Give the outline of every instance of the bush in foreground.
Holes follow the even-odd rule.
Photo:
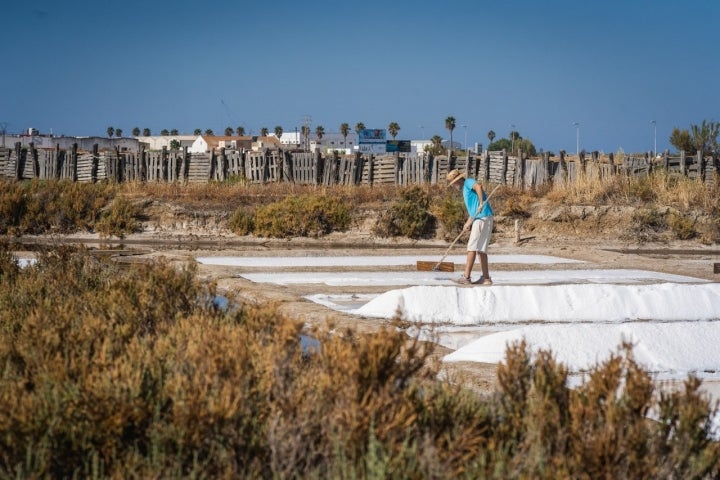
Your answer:
[[[629,346],[593,370],[587,383],[573,391],[566,388],[567,370],[546,351],[532,357],[524,344],[511,345],[498,371],[499,390],[491,396],[479,396],[450,381],[438,381],[437,365],[429,360],[433,347],[409,338],[396,323],[367,336],[329,330],[315,332],[320,347],[307,352],[299,341],[302,325],[277,313],[273,306],[216,308],[214,285],[197,282],[193,266],[177,269],[162,263],[119,267],[67,248],[41,255],[36,265],[20,270],[6,249],[0,248],[0,476],[8,478],[58,478],[81,477],[146,478],[179,477],[343,478],[716,478],[720,473],[720,448],[709,436],[711,406],[698,390],[699,380],[689,378],[682,392],[657,393],[648,374],[635,364]]]

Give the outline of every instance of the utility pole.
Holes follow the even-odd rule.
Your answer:
[[[579,156],[579,126],[580,126],[579,122],[574,122],[573,124],[576,128],[576,155]]]

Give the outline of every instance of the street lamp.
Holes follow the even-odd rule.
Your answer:
[[[462,126],[464,129],[464,147],[467,151],[468,148],[467,143],[467,125],[462,125]]]
[[[574,122],[573,124],[576,128],[576,155],[579,156],[579,128],[580,124],[578,122]]]
[[[652,120],[651,123],[653,125],[654,133],[654,142],[653,157],[656,157],[657,155],[656,130],[656,120]]]
[[[421,125],[419,127],[421,130],[422,140],[424,140],[424,127],[425,126]]]

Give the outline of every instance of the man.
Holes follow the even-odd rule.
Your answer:
[[[463,276],[455,281],[460,284],[469,284],[474,283],[484,285],[493,285],[489,273],[487,251],[493,227],[493,212],[481,183],[471,178],[466,178],[465,174],[455,169],[449,172],[447,176],[448,186],[456,188],[462,192],[464,201],[469,217],[463,227],[463,231],[471,230],[467,246],[467,258]],[[476,281],[472,283],[471,276],[472,270],[476,257],[478,257],[482,272],[482,276]]]

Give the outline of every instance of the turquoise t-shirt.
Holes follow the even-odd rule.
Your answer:
[[[472,178],[468,178],[464,180],[463,189],[463,197],[469,215],[472,216],[476,213],[480,202],[477,194],[473,188],[476,182],[476,180]],[[483,218],[494,215],[489,202],[485,201],[483,208],[479,215],[475,218]],[[483,200],[487,200],[487,194],[483,188]]]

